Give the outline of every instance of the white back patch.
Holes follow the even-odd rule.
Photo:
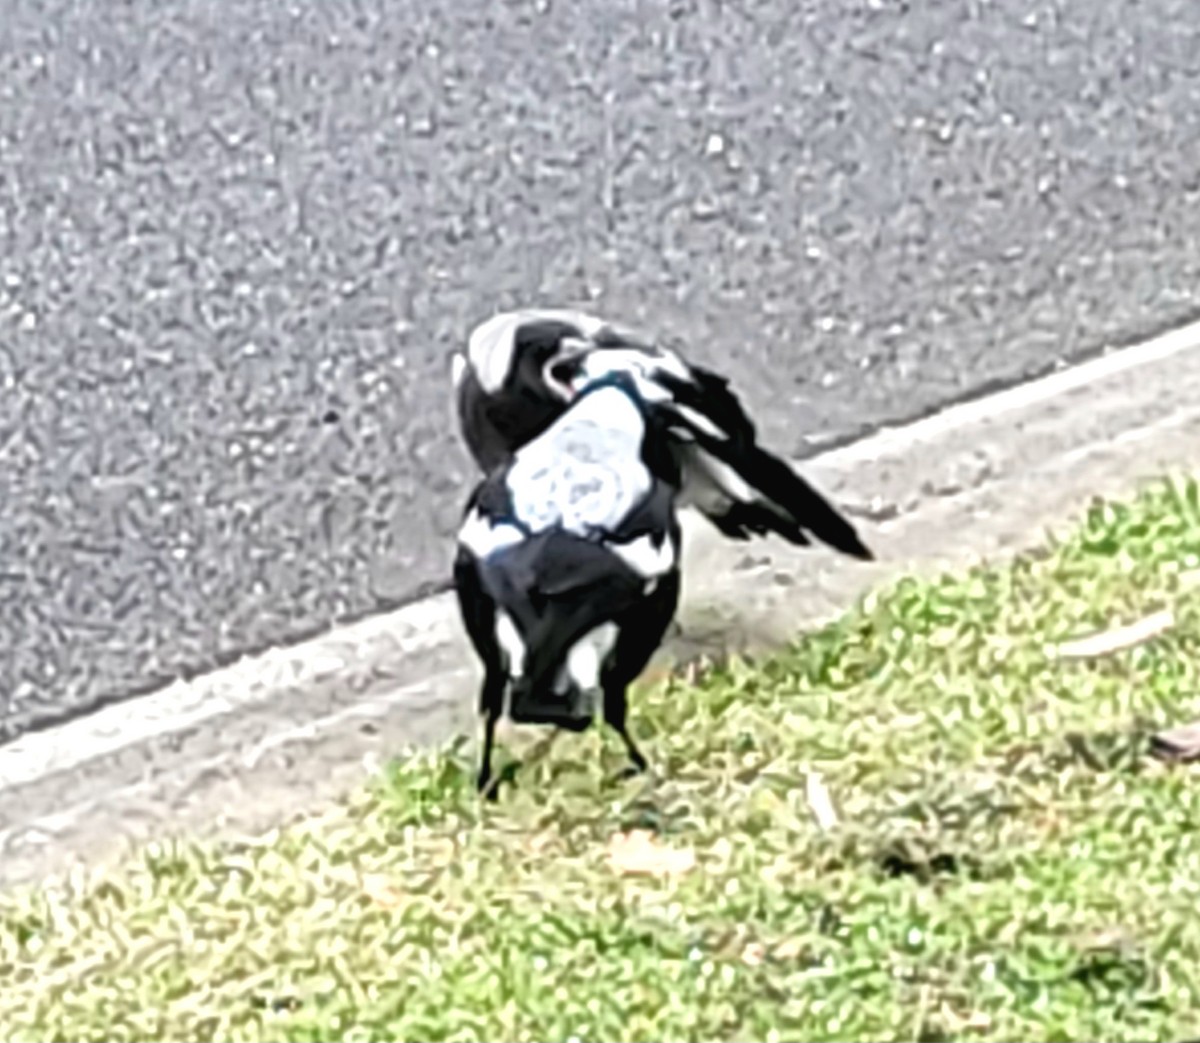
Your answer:
[[[557,420],[539,437],[519,450],[506,480],[516,516],[535,532],[559,525],[578,536],[586,536],[593,530],[610,531],[616,528],[651,488],[651,477],[639,455],[646,428],[641,413],[625,393],[615,388],[604,388],[588,396]]]

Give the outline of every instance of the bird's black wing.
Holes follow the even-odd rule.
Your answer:
[[[655,411],[667,414],[669,469],[664,464],[659,437],[647,441],[647,463],[657,475],[680,486],[684,497],[726,535],[737,540],[774,532],[794,544],[809,545],[812,536],[851,556],[870,560],[872,555],[848,520],[823,496],[782,459],[759,446],[755,425],[722,375],[606,325],[590,332],[591,352],[598,359],[626,353],[617,366],[629,365],[660,388],[664,399]],[[550,399],[518,362],[515,377],[503,392],[488,396],[466,376],[460,385],[459,406],[462,426],[473,455],[486,466],[496,464],[537,435],[565,411],[565,404]],[[560,333],[550,320],[528,326],[533,332]]]
[[[864,560],[873,560],[873,555],[848,519],[786,462],[756,444],[737,449],[700,435],[691,450],[700,467],[708,466],[705,454],[728,465],[758,496],[748,501],[729,495],[724,506],[715,505],[704,513],[727,534],[752,533],[761,535],[772,531],[798,546],[811,543],[809,534],[845,554]]]
[[[483,471],[488,474],[508,458],[507,437],[491,417],[490,398],[480,385],[475,373],[469,366],[465,366],[459,378],[455,392],[455,400],[460,430],[469,452]]]
[[[681,464],[685,495],[725,535],[738,539],[774,532],[796,545],[809,545],[811,535],[843,553],[869,561],[873,556],[849,521],[790,465],[758,444],[754,425],[728,386],[728,380],[693,365],[696,383],[683,382],[667,372],[655,378],[671,395],[671,401],[659,408],[669,416],[675,452]]]
[[[610,546],[617,544],[625,544],[648,535],[658,543],[665,539],[671,539],[677,548],[680,543],[680,529],[676,513],[676,491],[673,483],[655,478],[649,493],[637,504],[630,511],[616,528],[606,536],[604,542]]]
[[[620,334],[607,331],[595,338],[597,362],[612,350],[626,353],[625,365],[637,370],[638,379],[657,385],[657,393],[645,395],[659,431],[664,429],[678,473],[672,480],[681,487],[685,502],[690,502],[726,535],[737,540],[774,532],[796,545],[808,545],[812,536],[849,555],[866,559],[873,557],[849,521],[788,464],[759,445],[755,425],[722,374],[686,361],[672,351],[647,346]],[[647,464],[661,476],[666,474],[652,458],[656,438],[647,445]]]
[[[668,372],[660,371],[656,376],[656,382],[670,393],[673,401],[678,405],[692,409],[701,414],[712,424],[734,445],[740,447],[755,444],[757,437],[756,427],[736,396],[730,389],[728,379],[704,367],[687,363],[692,379],[686,382]]]

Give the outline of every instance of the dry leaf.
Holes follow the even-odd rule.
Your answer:
[[[992,1020],[990,1016],[984,1012],[980,1011],[973,1011],[963,1022],[964,1027],[974,1030],[985,1031],[991,1028],[992,1024]]]
[[[1200,587],[1200,569],[1192,569],[1179,573],[1177,579],[1180,590],[1187,592],[1193,591]]]
[[[395,908],[400,905],[405,895],[385,874],[364,874],[361,881],[362,890],[370,899],[383,908]]]
[[[806,777],[806,799],[820,828],[828,831],[838,825],[839,819],[831,800],[828,790],[819,774],[815,772],[807,772]]]
[[[775,946],[772,954],[775,959],[782,960],[792,960],[800,956],[804,949],[803,945],[800,940],[792,938],[784,940]]]
[[[1127,928],[1120,926],[1108,926],[1095,929],[1075,936],[1073,940],[1076,946],[1084,952],[1101,952],[1131,950],[1136,948],[1136,939]]]
[[[764,946],[760,943],[756,942],[751,942],[746,945],[741,956],[743,962],[748,966],[755,967],[761,965],[764,959],[766,954]]]
[[[981,1011],[972,1011],[965,1015],[953,1009],[943,1002],[940,1011],[942,1018],[951,1025],[961,1030],[978,1031],[986,1031],[992,1027],[992,1020],[989,1015]]]
[[[620,874],[662,876],[684,873],[692,869],[696,861],[694,852],[690,849],[675,849],[659,844],[649,830],[639,829],[627,833],[614,835],[610,841],[608,855],[609,867]]]
[[[458,855],[457,845],[452,838],[443,837],[441,838],[432,838],[422,847],[422,854],[426,855],[428,860],[434,867],[443,868],[449,865],[457,859]]]
[[[667,665],[659,664],[655,664],[648,667],[641,676],[642,683],[649,687],[656,686],[667,681],[674,675],[674,671]],[[686,669],[684,675],[686,679]]]
[[[1058,658],[1073,659],[1096,657],[1128,649],[1144,643],[1170,630],[1176,624],[1172,610],[1162,610],[1131,624],[1060,644],[1052,651]]]
[[[529,836],[527,840],[527,847],[533,853],[539,855],[543,853],[553,846],[558,841],[558,835],[550,831],[544,831],[539,833]]]
[[[1150,748],[1153,754],[1163,760],[1184,762],[1193,760],[1200,756],[1200,721],[1161,731],[1151,737]]]

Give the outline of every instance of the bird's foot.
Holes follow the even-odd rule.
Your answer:
[[[477,790],[481,798],[489,803],[494,803],[498,800],[500,787],[504,785],[515,786],[516,775],[521,766],[520,762],[513,762],[503,766],[498,773],[489,777],[481,776],[477,784]]]
[[[491,777],[481,774],[477,781],[477,792],[480,798],[489,803],[495,803],[498,799],[498,788],[500,780],[499,777]]]
[[[629,780],[646,773],[648,769],[648,765],[645,759],[639,754],[635,755],[631,755],[629,763],[617,773],[617,779],[624,781]]]

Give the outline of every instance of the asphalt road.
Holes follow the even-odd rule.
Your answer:
[[[0,737],[424,593],[446,581],[452,530],[472,473],[450,420],[447,355],[476,320],[515,303],[579,304],[664,334],[731,374],[773,445],[799,453],[1200,314],[1200,8],[1191,0],[686,2],[279,2],[275,0],[9,0],[0,23],[0,649]]]

